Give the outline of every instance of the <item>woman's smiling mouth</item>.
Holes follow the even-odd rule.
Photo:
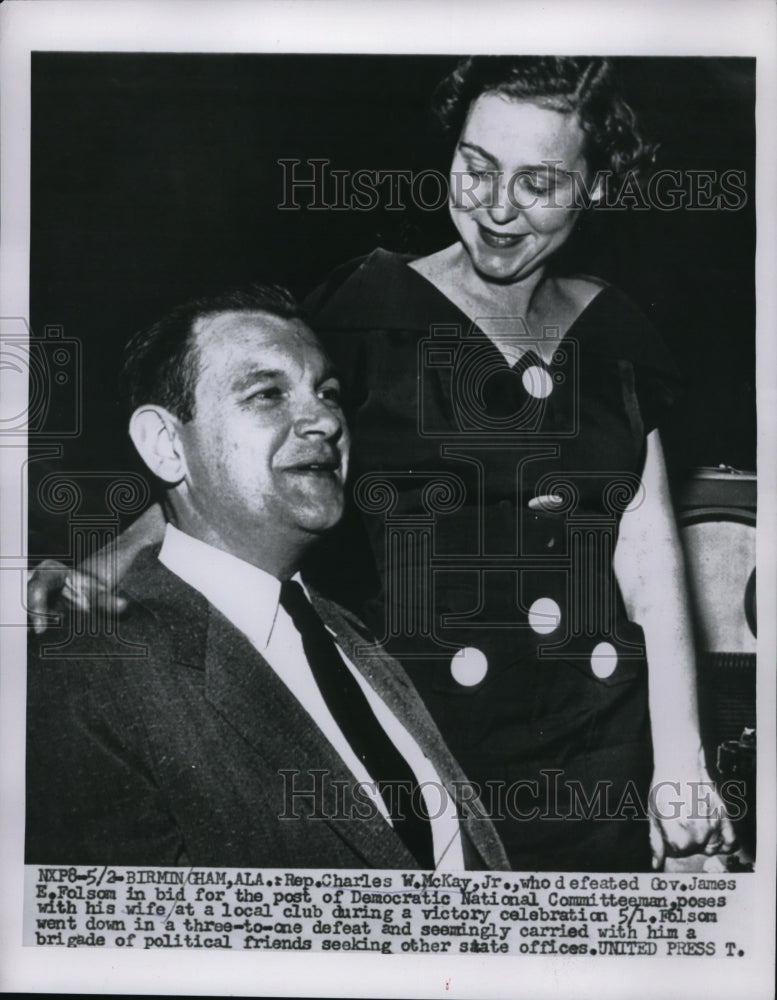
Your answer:
[[[478,229],[481,240],[489,247],[493,249],[511,249],[517,246],[525,239],[528,234],[501,234],[489,229],[478,223]]]

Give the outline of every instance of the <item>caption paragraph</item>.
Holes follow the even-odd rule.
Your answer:
[[[436,874],[409,872],[361,872],[91,867],[44,867],[39,865],[26,867],[24,945],[73,948],[183,949],[465,954],[608,956],[690,956],[743,957],[746,928],[741,905],[751,890],[748,875],[666,874],[617,875],[500,873]]]

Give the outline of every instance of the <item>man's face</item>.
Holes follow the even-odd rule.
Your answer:
[[[349,438],[339,399],[339,384],[313,332],[299,319],[284,319],[261,312],[229,312],[201,319],[193,328],[200,359],[193,419],[179,428],[187,470],[185,485],[190,509],[201,529],[198,533],[203,540],[262,565],[255,555],[304,544],[337,523],[343,512]]]

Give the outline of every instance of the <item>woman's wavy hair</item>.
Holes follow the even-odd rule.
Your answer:
[[[438,86],[433,101],[435,113],[448,133],[460,134],[472,103],[483,94],[499,94],[516,101],[526,101],[557,111],[575,113],[587,138],[585,150],[586,161],[591,171],[610,170],[617,181],[631,172],[637,177],[654,162],[657,147],[646,142],[640,132],[635,113],[622,96],[613,65],[609,59],[597,57],[497,57],[483,56],[464,59]]]

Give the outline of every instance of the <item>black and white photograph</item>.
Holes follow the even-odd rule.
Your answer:
[[[375,4],[245,3],[220,22],[212,4],[159,5],[157,32],[121,33],[149,5],[122,3],[59,40],[30,9],[87,14],[93,3],[11,3],[4,44],[2,362],[4,838],[14,890],[2,913],[14,989],[196,993],[340,995],[647,996],[648,983],[670,996],[709,976],[710,996],[771,994],[774,939],[774,663],[775,481],[774,208],[761,181],[774,149],[774,11],[759,2],[742,4],[741,36],[722,32],[733,4],[680,4],[678,38],[653,44],[668,4],[598,41],[581,9],[612,27],[618,4],[583,4],[564,33],[569,4],[526,5],[526,35],[517,5],[484,4],[480,18],[452,4],[453,29],[437,4]],[[439,26],[443,45],[406,37]]]

